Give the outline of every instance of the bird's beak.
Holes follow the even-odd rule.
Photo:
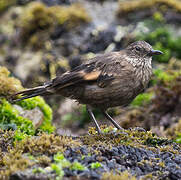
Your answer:
[[[156,55],[160,55],[164,53],[158,50],[151,50],[149,54],[151,56]]]

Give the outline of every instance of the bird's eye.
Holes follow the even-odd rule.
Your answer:
[[[136,45],[136,50],[139,51],[141,50],[141,48],[137,46]]]

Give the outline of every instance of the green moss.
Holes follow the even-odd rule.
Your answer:
[[[181,133],[179,133],[176,138],[175,141],[176,142],[180,144],[181,144]]]
[[[154,61],[155,60],[159,62],[164,62],[164,63],[169,61],[171,57],[175,57],[176,58],[181,59],[181,37],[175,37],[172,32],[171,32],[167,26],[160,24],[162,25],[157,26],[153,31],[146,33],[140,32],[142,33],[137,35],[137,39],[142,40],[144,40],[150,43],[153,47],[155,49],[161,50],[164,54],[163,55],[158,57],[154,57]],[[149,24],[148,27],[150,26]]]
[[[63,168],[68,167],[72,166],[71,165],[71,163],[67,160],[65,158],[63,154],[59,152],[53,156],[55,157],[53,158],[56,163],[60,164]]]
[[[70,167],[71,170],[76,170],[83,171],[87,169],[85,166],[80,163],[76,161],[72,163]]]
[[[161,12],[155,12],[153,15],[154,20],[160,22],[164,22],[164,18]]]
[[[93,163],[91,163],[91,169],[96,169],[102,166],[101,163],[97,162]]]
[[[16,104],[20,105],[22,108],[30,110],[35,108],[37,107],[42,111],[44,115],[44,119],[42,125],[38,128],[41,130],[49,133],[53,132],[55,128],[51,125],[52,117],[52,111],[50,107],[45,102],[43,98],[38,96],[39,97],[34,97],[30,99],[28,99],[21,101],[17,102]]]
[[[171,141],[167,139],[155,138],[148,138],[145,140],[145,144],[149,145],[158,146],[159,146],[171,143]]]
[[[38,173],[46,173],[46,172],[43,168],[39,167],[38,168],[34,168],[32,172],[35,174]]]
[[[61,180],[64,175],[64,172],[62,167],[61,164],[51,164],[51,169],[56,172],[57,176],[59,176],[55,179],[57,180]]]
[[[150,93],[144,93],[140,94],[132,101],[131,105],[134,106],[142,106],[147,104],[150,103],[152,98],[154,94],[153,92],[148,92]]]
[[[32,121],[19,115],[18,109],[17,111],[9,102],[4,99],[1,100],[0,109],[0,123],[3,124],[15,124],[15,125],[17,129],[15,135],[15,139],[19,140],[27,135],[33,135],[35,132],[35,130],[33,126]]]
[[[168,71],[170,70],[166,71],[165,69],[165,71],[161,69],[157,69],[153,71],[154,76],[155,76],[152,80],[152,84],[157,84],[159,82],[163,84],[168,85],[169,88],[169,84],[170,84],[176,80],[176,78],[180,76],[181,75],[181,71],[180,70],[176,71]]]
[[[8,101],[4,99],[1,99],[0,108],[0,127],[3,129],[9,129],[16,130],[15,135],[16,136],[14,136],[16,140],[20,140],[24,138],[28,135],[34,135],[35,133],[35,129],[33,126],[32,121],[28,119],[21,116],[20,115],[19,111],[14,107]],[[42,97],[37,97],[29,99],[16,103],[19,105],[24,109],[28,109],[29,110],[33,109],[37,107],[43,112],[44,118],[43,122],[39,129],[39,130],[44,131],[50,133],[54,131],[54,127],[51,125],[52,117],[52,111],[51,109],[45,102]],[[0,67],[0,96],[9,96],[23,89],[21,82],[17,79],[13,77],[10,77],[10,72],[4,67]]]

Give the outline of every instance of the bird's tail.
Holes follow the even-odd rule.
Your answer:
[[[32,88],[22,91],[19,92],[11,96],[11,100],[12,102],[16,102],[26,99],[41,95],[46,95],[51,93],[49,92],[47,92],[46,86],[37,86],[39,87]],[[21,95],[21,97],[18,96]]]

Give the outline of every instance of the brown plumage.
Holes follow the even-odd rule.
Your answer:
[[[98,132],[101,133],[100,128],[92,112],[92,108],[99,108],[104,114],[117,128],[122,129],[106,112],[107,108],[111,107],[120,106],[125,106],[129,104],[135,97],[145,89],[150,79],[152,72],[151,61],[153,55],[158,55],[163,53],[161,51],[155,50],[149,44],[144,41],[138,41],[131,44],[125,49],[118,52],[113,52],[102,55],[97,56],[89,60],[85,63],[79,66],[73,70],[67,72],[62,75],[57,77],[50,82],[46,83],[45,85],[34,88],[29,89],[18,93],[13,96],[14,101],[18,101],[32,97],[40,95],[55,94],[59,94],[63,96],[78,100],[81,103],[87,105],[87,109],[90,115],[96,126]],[[16,99],[17,95],[22,95],[21,99]]]

